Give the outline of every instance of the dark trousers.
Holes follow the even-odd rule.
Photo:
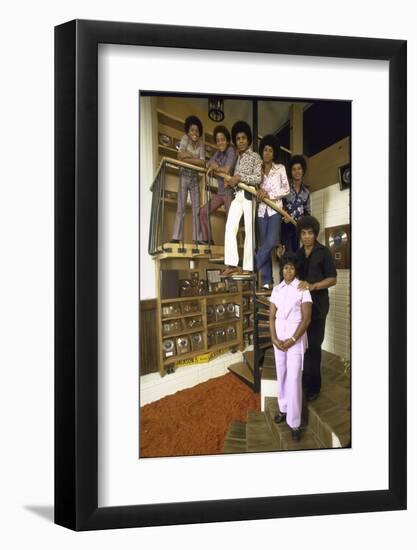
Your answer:
[[[255,262],[256,268],[262,273],[262,284],[272,284],[272,274],[271,253],[280,241],[280,236],[281,218],[280,214],[277,213],[269,217],[266,213],[264,217],[257,217],[259,244],[255,258]]]
[[[321,346],[324,339],[326,318],[320,318],[318,319],[312,319],[307,331],[308,343],[308,348],[304,356],[303,379],[303,385],[307,393],[319,393],[321,388],[321,374],[320,370],[321,364]]]
[[[286,246],[286,251],[296,253],[299,247],[299,240],[297,235],[295,226],[291,222],[287,223],[283,222],[281,230],[281,243]]]

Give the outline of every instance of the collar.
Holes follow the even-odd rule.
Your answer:
[[[248,149],[246,149],[241,155],[238,151],[238,157],[242,157],[247,154],[249,153],[253,153],[253,151],[251,147],[248,147]]]
[[[300,188],[299,194],[300,193],[303,191],[308,191],[304,183],[304,181],[302,181]],[[296,192],[294,183],[292,179],[290,181],[290,186],[293,191]]]
[[[277,286],[279,286],[279,288],[284,288],[290,286],[296,289],[298,289],[299,280],[296,276],[291,283],[287,284],[284,279],[281,283]]]
[[[316,239],[316,240],[313,247],[312,251],[310,255],[316,250],[325,248],[326,247],[322,244]],[[305,250],[303,245],[300,249],[301,250],[304,257],[305,257]]]
[[[271,166],[271,168],[270,172],[275,171],[277,171],[282,165],[283,167],[283,165],[279,163],[275,163],[273,162]]]

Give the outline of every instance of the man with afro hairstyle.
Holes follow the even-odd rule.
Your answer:
[[[236,187],[240,181],[256,188],[262,182],[262,158],[250,148],[252,141],[252,133],[250,127],[245,121],[237,121],[232,128],[232,140],[238,152],[238,156],[234,170],[234,176],[224,176],[225,185],[236,189],[235,197],[231,204],[225,228],[225,260],[226,268],[222,275],[227,276],[241,272],[239,266],[239,256],[237,244],[237,234],[241,217],[244,216],[245,234],[243,264],[243,269],[247,272],[253,272],[253,198],[251,194],[241,189]]]
[[[177,243],[184,240],[184,219],[188,192],[190,192],[192,208],[192,238],[195,243],[198,243],[200,230],[199,225],[199,209],[200,205],[199,178],[198,172],[189,168],[181,167],[179,173],[179,187],[177,201],[177,209],[172,238],[170,242]],[[191,115],[185,121],[184,127],[185,133],[180,142],[178,154],[178,159],[192,165],[201,167],[205,167],[205,148],[203,138],[203,129],[201,121],[198,117]]]

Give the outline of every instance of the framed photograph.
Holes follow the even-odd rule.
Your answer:
[[[55,28],[55,523],[76,530],[87,530],[395,510],[406,509],[406,187],[406,41],[395,40],[76,20]],[[308,234],[314,235],[314,254],[329,254],[326,262],[338,271],[325,288],[305,278],[315,308],[321,292],[324,340],[318,346],[323,383],[321,392],[307,392],[297,406],[301,416],[301,441],[293,439],[295,428],[283,413],[279,350],[272,341],[269,313],[271,290],[262,286],[271,272],[275,286],[293,281],[280,274],[274,248],[266,254],[270,272],[258,268],[258,233],[249,247],[243,244],[265,210],[273,219],[275,206],[300,219],[311,213],[317,224],[293,234],[297,254],[308,249]],[[203,209],[213,198],[205,185],[206,160],[221,151],[222,136],[236,154],[233,174],[239,174],[233,209],[227,211],[223,194],[220,208]],[[251,189],[241,187],[245,166],[259,167],[259,185],[266,185],[274,147],[289,152],[273,169],[288,176],[285,202],[270,206],[251,197]],[[163,424],[179,401],[185,418],[211,417],[202,427],[201,446],[174,446],[181,433],[181,419]],[[223,266],[238,268],[234,253],[252,281],[226,278],[229,293],[207,294],[203,287],[219,283]],[[202,291],[193,295],[162,294],[163,273],[174,273],[174,281],[202,284]],[[203,397],[217,397],[225,407],[239,395],[245,403],[243,417],[228,416]],[[244,226],[227,221],[248,206]],[[208,97],[217,97],[216,116],[223,128],[210,116]],[[356,186],[341,181],[354,164]],[[179,156],[176,145],[186,135],[187,155]],[[195,78],[195,73],[219,75],[218,79]],[[204,211],[211,231],[204,236]],[[159,417],[153,404],[166,404]],[[254,258],[255,276],[246,263]]]

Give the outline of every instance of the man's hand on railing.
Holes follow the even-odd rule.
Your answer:
[[[224,179],[225,185],[230,187],[234,187],[239,183],[240,179],[240,175],[238,174],[234,176],[226,175],[225,174]]]
[[[258,189],[256,195],[258,201],[261,201],[266,198],[268,199],[270,198],[267,192],[261,189]]]
[[[280,259],[282,258],[285,253],[286,249],[285,245],[281,244],[279,244],[276,249],[277,258]]]

